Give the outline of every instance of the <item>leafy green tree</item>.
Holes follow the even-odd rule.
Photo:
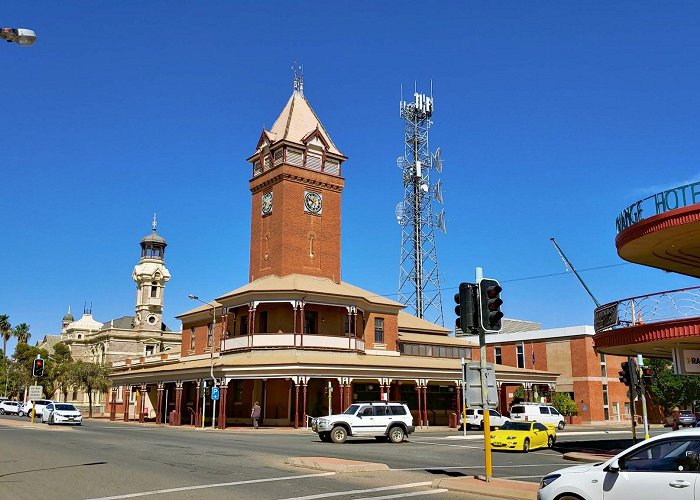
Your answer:
[[[579,409],[575,402],[568,393],[555,393],[552,398],[552,403],[555,408],[563,415],[569,417],[578,415]]]
[[[54,381],[54,387],[58,390],[60,390],[64,401],[67,401],[68,390],[71,385],[71,372],[73,361],[70,349],[64,343],[60,342],[53,346],[53,355],[51,358],[53,362],[50,369],[52,370],[52,377]]]
[[[20,323],[15,327],[14,332],[14,336],[18,339],[18,343],[27,344],[31,335],[30,330],[30,326],[25,323]]]
[[[71,364],[69,379],[70,384],[83,390],[88,393],[89,407],[89,417],[92,417],[92,401],[93,391],[105,392],[110,386],[110,382],[109,378],[110,370],[109,366],[105,365],[81,361],[77,361]]]
[[[666,414],[669,414],[671,409],[676,406],[688,406],[700,401],[700,377],[696,376],[679,375],[675,375],[672,370],[672,366],[669,360],[665,359],[644,359],[645,366],[652,368],[653,380],[652,386],[646,388],[651,395],[653,400],[664,409]]]
[[[45,365],[47,368],[50,362],[48,351],[45,349],[41,349],[35,346],[30,346],[26,343],[18,343],[16,347],[14,356],[15,364],[15,368],[14,373],[17,385],[20,387],[27,387],[34,384],[34,378],[32,374],[33,361],[38,355],[47,360]],[[52,375],[50,369],[45,369],[44,374],[37,382],[44,387],[45,392],[47,396],[51,396],[54,392]]]

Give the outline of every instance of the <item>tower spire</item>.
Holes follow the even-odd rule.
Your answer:
[[[303,65],[295,63],[292,65],[293,79],[293,91],[303,97],[304,93],[303,92]]]
[[[157,226],[157,217],[155,212],[154,211],[152,223],[152,228],[153,232],[156,232]]]

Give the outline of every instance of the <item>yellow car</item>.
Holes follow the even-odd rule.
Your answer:
[[[517,450],[527,452],[532,449],[548,447],[551,448],[554,444],[556,440],[556,426],[551,424],[546,425],[539,422],[518,422],[508,421],[500,429],[495,431],[490,434],[491,445],[493,449],[506,450]]]

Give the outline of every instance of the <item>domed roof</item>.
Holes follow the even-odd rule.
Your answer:
[[[73,322],[74,320],[74,318],[70,311],[70,307],[69,305],[68,312],[64,315],[63,319],[64,321]]]
[[[168,244],[164,238],[157,234],[155,230],[153,230],[150,234],[144,237],[141,241],[141,245],[147,244],[150,243],[156,243],[165,246]]]
[[[92,331],[98,331],[104,324],[97,321],[93,318],[91,313],[84,313],[84,315],[78,320],[68,325],[66,329],[69,331],[71,330]]]

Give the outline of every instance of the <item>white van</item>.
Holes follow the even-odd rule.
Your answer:
[[[510,417],[512,421],[537,421],[546,424],[551,424],[556,425],[559,430],[564,429],[565,425],[564,417],[551,405],[536,403],[520,403],[512,406],[510,413]]]

